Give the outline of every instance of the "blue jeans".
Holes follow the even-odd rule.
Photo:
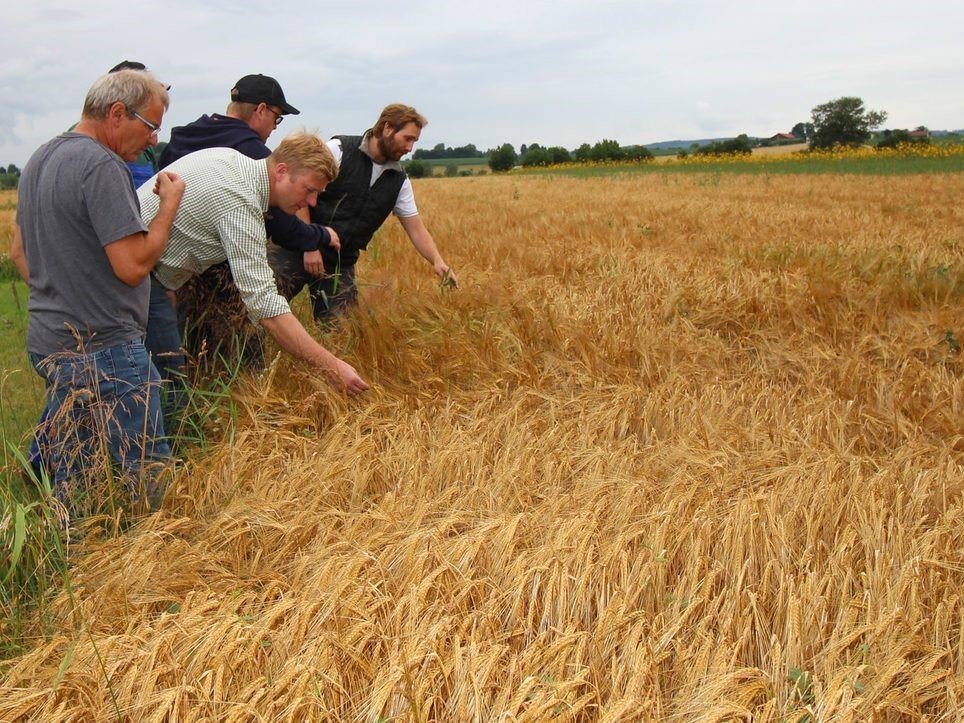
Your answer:
[[[164,434],[159,395],[160,378],[141,340],[131,341],[89,353],[62,352],[45,357],[30,352],[31,363],[46,383],[46,404],[39,423],[36,438],[42,460],[53,480],[58,497],[72,508],[77,484],[86,478],[102,478],[108,474],[107,465],[112,458],[128,474],[134,498],[146,495],[150,504],[156,507],[164,493],[157,475],[170,464],[170,449]]]
[[[146,332],[145,345],[164,385],[161,402],[165,428],[170,436],[177,434],[186,404],[186,381],[185,377],[186,361],[183,351],[177,313],[167,296],[165,287],[151,275],[151,281],[149,311]]]

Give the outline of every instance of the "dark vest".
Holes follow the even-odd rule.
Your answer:
[[[361,136],[333,136],[341,142],[342,156],[338,177],[318,196],[317,205],[309,210],[312,222],[332,227],[338,233],[341,243],[340,262],[342,266],[350,266],[356,262],[361,250],[365,249],[374,234],[393,210],[401,187],[406,177],[405,173],[394,169],[385,170],[373,186],[369,186],[371,177],[373,161],[360,150]],[[323,247],[322,252],[326,268],[333,268],[339,257],[338,253]]]

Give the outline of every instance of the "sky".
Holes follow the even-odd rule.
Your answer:
[[[747,135],[768,137],[809,119],[812,107],[842,96],[860,96],[868,109],[887,111],[886,128],[964,129],[964,2],[956,1],[816,0],[795,3],[704,0],[491,0],[484,2],[425,0],[277,3],[242,0],[83,0],[23,0],[5,5],[0,33],[0,164],[23,165],[38,146],[78,120],[86,92],[95,79],[122,59],[141,61],[173,88],[160,137],[205,113],[224,112],[232,85],[244,74],[263,73],[279,79],[288,101],[302,112],[288,117],[267,143],[273,147],[289,131],[304,127],[322,134],[359,133],[370,127],[385,104],[398,101],[414,106],[430,120],[416,148],[475,144],[481,151],[506,143],[575,146],[613,138],[623,145]]]

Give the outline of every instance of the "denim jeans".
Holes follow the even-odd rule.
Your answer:
[[[134,497],[138,498],[145,494],[153,507],[164,494],[157,476],[171,461],[170,449],[165,437],[159,401],[160,377],[152,364],[142,341],[133,341],[87,353],[63,352],[44,357],[31,352],[31,362],[46,384],[46,404],[39,423],[36,438],[43,464],[51,475],[58,497],[71,507],[78,482],[107,475],[110,459],[119,464],[128,475]]]
[[[186,403],[186,381],[185,377],[186,363],[182,346],[177,313],[167,296],[166,289],[152,275],[151,280],[149,311],[146,331],[145,346],[159,374],[163,384],[161,403],[165,429],[172,436],[177,434]]]

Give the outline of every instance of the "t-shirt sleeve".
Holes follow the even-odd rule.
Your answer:
[[[413,188],[410,179],[406,178],[401,187],[393,211],[395,216],[402,217],[408,217],[418,215],[418,210],[415,201]]]
[[[91,225],[102,246],[106,246],[133,234],[147,231],[147,226],[141,217],[138,199],[133,187],[131,175],[127,167],[110,159],[92,164],[83,181],[83,191],[85,204]]]
[[[340,139],[333,138],[326,142],[328,147],[332,153],[336,162],[340,166],[343,154]]]

